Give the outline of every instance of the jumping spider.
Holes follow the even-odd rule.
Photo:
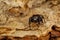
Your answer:
[[[33,16],[29,18],[29,24],[30,28],[31,26],[30,27],[31,23],[37,24],[38,28],[39,26],[39,25],[43,23],[43,21],[44,17],[42,15],[36,14],[37,15],[33,15]]]

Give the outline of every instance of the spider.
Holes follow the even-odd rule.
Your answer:
[[[45,18],[41,15],[38,14],[34,15],[33,16],[29,18],[29,26],[32,22],[35,23],[39,24],[43,23],[43,18]]]

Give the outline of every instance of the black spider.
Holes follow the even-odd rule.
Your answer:
[[[44,17],[42,15],[36,14],[37,15],[33,15],[33,16],[29,18],[29,26],[32,22],[40,24],[43,23],[43,19]]]

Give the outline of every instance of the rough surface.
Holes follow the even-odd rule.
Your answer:
[[[4,40],[3,37],[5,36],[9,37],[7,38],[6,39],[6,40],[10,40],[8,39],[9,38],[13,40],[15,40],[14,36],[15,37],[19,37],[18,38],[17,40],[19,39],[20,40],[60,40],[60,30],[59,32],[60,28],[60,17],[59,19],[60,15],[60,0],[0,0],[0,32],[1,38],[0,36],[1,39],[0,40]],[[34,15],[38,15],[36,14],[41,15],[45,18],[42,19],[43,22],[39,24],[32,22],[30,25],[29,22],[29,18],[33,16]],[[56,29],[54,30],[52,30],[52,26],[55,25],[56,25]],[[58,36],[59,34],[59,37],[55,37],[55,38],[53,37],[57,35]],[[56,31],[57,30],[59,31]]]

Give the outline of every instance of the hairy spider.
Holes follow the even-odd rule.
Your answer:
[[[45,18],[41,15],[38,14],[34,15],[33,16],[29,18],[29,26],[32,22],[35,23],[39,24],[43,23],[43,18]]]
[[[43,24],[43,18],[45,18],[41,15],[36,14],[38,15],[33,15],[33,16],[29,18],[29,24],[32,22],[40,24],[42,22]]]

